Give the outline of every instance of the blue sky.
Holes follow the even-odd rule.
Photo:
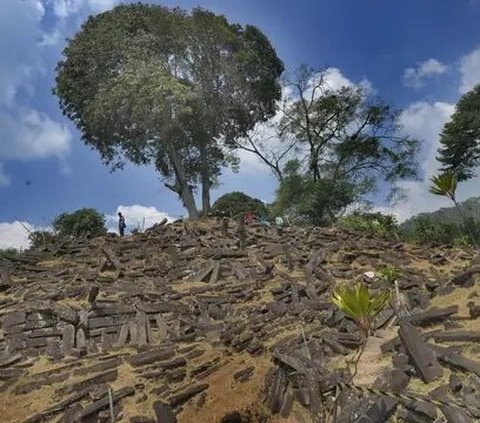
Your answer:
[[[422,139],[421,172],[426,175],[436,171],[435,153],[440,129],[448,119],[459,96],[480,81],[480,0],[404,0],[400,1],[368,0],[324,0],[320,1],[262,0],[156,1],[149,2],[189,9],[198,5],[226,16],[232,22],[254,24],[265,32],[290,71],[304,62],[315,68],[331,68],[332,84],[356,84],[366,80],[380,97],[404,109],[402,120],[406,133]],[[83,145],[75,128],[60,112],[52,92],[55,66],[61,56],[65,38],[73,35],[87,16],[113,7],[121,2],[114,0],[0,0],[0,167],[0,247],[25,245],[25,234],[22,224],[45,228],[58,213],[84,207],[94,207],[107,215],[114,215],[122,205],[128,221],[152,223],[163,215],[177,216],[185,214],[177,197],[165,188],[153,169],[129,167],[113,174],[100,162],[98,154]],[[213,192],[213,199],[228,191],[241,190],[266,201],[272,200],[275,187],[274,179],[254,158],[243,156],[240,174],[224,173],[221,186]],[[429,195],[426,180],[401,184],[409,193],[404,201],[393,206],[376,204],[380,210],[396,213],[402,219],[421,211],[431,210],[446,205],[444,201]],[[463,198],[480,194],[477,179],[461,186],[460,193]]]

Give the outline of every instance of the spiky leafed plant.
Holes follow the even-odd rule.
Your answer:
[[[445,196],[451,199],[456,204],[456,199],[455,195],[458,182],[455,174],[451,172],[447,172],[438,176],[434,176],[430,179],[433,184],[430,188],[430,192],[436,195]]]
[[[362,282],[358,282],[353,287],[343,286],[336,288],[332,295],[332,301],[335,306],[342,311],[349,317],[356,322],[364,338],[367,338],[371,331],[374,319],[385,307],[390,298],[390,292],[386,291],[380,292],[376,294],[372,294],[366,285]]]
[[[468,223],[467,219],[462,210],[456,199],[456,190],[458,182],[457,177],[454,173],[450,172],[446,172],[438,176],[434,176],[430,179],[433,184],[430,188],[430,192],[435,195],[444,196],[452,200],[460,216],[463,221],[464,226],[466,230],[469,234],[473,244],[478,250],[479,246],[471,229]]]
[[[362,341],[357,352],[349,362],[353,365],[352,380],[358,372],[358,364],[365,349],[367,339],[372,329],[375,317],[384,309],[390,298],[390,292],[385,291],[373,294],[363,282],[358,282],[352,287],[342,286],[335,289],[332,295],[332,301],[334,305],[357,323],[362,335]]]

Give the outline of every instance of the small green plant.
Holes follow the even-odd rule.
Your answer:
[[[384,281],[389,284],[394,284],[397,279],[401,276],[401,272],[394,266],[390,265],[387,265],[383,266],[376,272],[380,279]]]
[[[384,308],[388,302],[391,296],[390,292],[385,291],[374,294],[370,292],[369,288],[362,282],[358,282],[352,287],[342,286],[335,289],[332,295],[332,301],[335,306],[346,314],[350,318],[356,322],[361,332],[364,339],[368,337],[372,328],[373,322],[375,318]]]
[[[349,362],[353,367],[351,379],[355,377],[358,371],[358,364],[365,349],[367,339],[373,328],[375,318],[385,307],[391,296],[390,291],[385,291],[373,294],[363,282],[357,282],[353,287],[343,286],[338,287],[333,291],[332,298],[333,304],[347,316],[356,322],[361,332],[361,343],[356,354],[352,358]]]
[[[469,247],[471,246],[471,242],[470,237],[464,234],[457,236],[454,240],[454,245],[458,247]]]

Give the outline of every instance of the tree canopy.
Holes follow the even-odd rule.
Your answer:
[[[267,209],[264,203],[260,200],[249,196],[242,192],[237,191],[226,194],[217,199],[213,205],[213,210],[215,214],[222,215],[229,217],[235,217],[243,214],[247,212],[250,212],[260,216],[267,216]]]
[[[277,153],[268,155],[269,146],[248,135],[239,146],[258,155],[269,165],[280,183],[276,204],[280,211],[291,211],[312,223],[319,224],[332,219],[349,205],[359,200],[377,188],[380,180],[385,181],[385,186],[393,187],[399,179],[417,177],[417,164],[415,159],[419,142],[404,135],[399,120],[399,112],[377,98],[372,98],[366,90],[358,86],[346,86],[339,88],[330,88],[328,81],[328,71],[316,72],[303,66],[294,80],[286,81],[286,92],[291,93],[284,100],[280,118],[276,120]]]
[[[104,216],[92,208],[83,208],[71,213],[63,213],[56,217],[53,222],[53,228],[56,235],[60,237],[91,237],[101,235],[106,233],[105,220]]]
[[[89,18],[64,50],[64,59],[58,64],[55,92],[59,98],[61,110],[78,126],[85,143],[98,151],[105,163],[116,169],[128,161],[140,165],[153,164],[166,181],[165,185],[178,194],[191,217],[198,216],[193,193],[198,184],[202,185],[202,204],[205,212],[210,208],[210,191],[224,166],[236,166],[238,162],[232,150],[226,148],[240,135],[253,128],[256,123],[268,120],[275,112],[281,93],[278,78],[283,71],[283,65],[265,35],[254,26],[231,24],[222,16],[197,8],[190,13],[178,8],[172,9],[155,5],[132,4],[119,6],[110,11]]]
[[[476,85],[473,89],[462,96],[456,105],[456,109],[450,121],[445,124],[441,134],[438,160],[443,164],[442,171],[450,171],[456,174],[459,181],[470,179],[476,175],[476,169],[480,164],[480,85]]]

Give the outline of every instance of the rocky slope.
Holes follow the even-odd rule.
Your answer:
[[[214,220],[155,227],[145,233],[120,239],[114,236],[50,246],[42,251],[30,252],[0,264],[0,405],[2,422],[206,422],[292,422],[352,421],[385,422],[390,418],[411,422],[445,421],[454,422],[475,421],[480,415],[480,360],[477,287],[479,266],[471,261],[474,254],[457,249],[429,250],[404,244],[395,244],[335,229],[313,229],[287,228],[281,235],[255,227],[246,228],[245,250],[239,248],[237,228],[232,222],[227,230]],[[395,265],[403,273],[398,282],[403,318],[395,315],[396,300],[377,318],[375,335],[369,339],[353,384],[345,365],[361,343],[356,325],[330,304],[331,289],[338,283],[350,282],[386,264]],[[395,288],[375,279],[368,281],[372,288]],[[335,418],[328,411],[337,408]]]

